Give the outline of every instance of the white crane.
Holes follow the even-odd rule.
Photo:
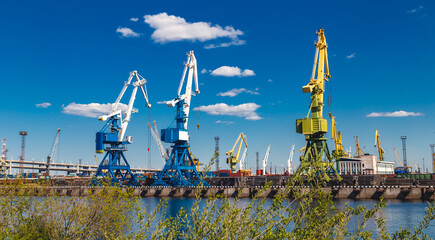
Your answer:
[[[293,144],[290,152],[289,157],[287,161],[287,170],[288,174],[291,174],[292,172],[292,162],[295,149],[295,144]]]
[[[270,152],[270,143],[267,148],[267,150],[262,162],[262,175],[265,175],[266,171],[266,167]]]
[[[166,103],[168,107],[174,107],[178,101],[184,100],[183,112],[185,113],[184,129],[187,129],[191,99],[192,95],[198,94],[200,93],[199,89],[197,69],[197,63],[193,51],[189,51],[187,55],[187,59],[180,83],[179,86],[176,98],[170,101],[167,101]],[[189,68],[187,80],[185,88],[185,93],[181,96],[181,91],[184,84],[186,73]],[[195,84],[195,94],[192,94],[192,78],[194,78]]]
[[[47,159],[46,172],[49,173],[50,165],[52,163],[54,163],[55,156],[58,144],[60,132],[60,128],[58,128],[57,131],[55,139],[49,156],[47,156]]]
[[[168,154],[165,149],[161,141],[160,135],[156,124],[156,121],[153,121],[153,124],[154,128],[152,127],[150,123],[148,123],[148,126],[152,134],[153,138],[158,146],[162,159],[164,163],[168,160],[169,157]]]
[[[131,113],[138,111],[133,109],[133,106],[136,96],[138,86],[141,90],[146,102],[146,107],[152,107],[148,100],[148,96],[146,88],[146,80],[140,75],[136,71],[132,71],[128,79],[124,84],[124,86],[121,91],[116,101],[112,106],[111,112],[107,115],[103,115],[99,117],[99,121],[104,121],[113,116],[119,115],[121,122],[121,127],[118,136],[118,141],[122,143],[129,122],[131,118]],[[128,106],[123,119],[122,118],[121,110],[117,110],[119,104],[128,86],[130,85],[133,78],[137,81],[132,84],[134,88],[133,89]],[[129,136],[126,137],[126,141],[131,143],[133,138]]]
[[[245,159],[247,154],[247,148],[245,148],[243,153],[239,162],[239,168],[240,170],[244,170]]]

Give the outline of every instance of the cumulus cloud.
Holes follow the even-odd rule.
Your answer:
[[[46,102],[42,102],[44,103],[36,104],[35,103],[36,107],[41,108],[47,108],[53,104]]]
[[[222,115],[242,117],[246,119],[247,120],[258,120],[263,119],[257,114],[256,110],[261,107],[261,106],[255,103],[246,103],[238,105],[228,105],[224,103],[217,103],[217,104],[205,106],[200,106],[193,109],[205,112],[211,115]]]
[[[347,56],[346,55],[346,59],[350,59],[355,58],[356,53],[353,53]]]
[[[390,112],[373,112],[369,114],[366,115],[366,117],[402,117],[417,116],[421,116],[425,115],[423,113],[415,112],[409,112],[401,110],[400,111]]]
[[[255,95],[259,95],[258,88],[257,88],[254,90],[248,90],[244,88],[240,88],[236,89],[232,89],[226,92],[221,92],[216,95],[219,96],[226,97],[224,96],[234,97],[244,92]]]
[[[206,22],[195,22],[191,23],[186,21],[184,18],[172,15],[169,15],[165,12],[154,15],[144,15],[144,22],[148,24],[151,28],[155,29],[151,37],[156,42],[163,43],[188,40],[189,41],[198,41],[203,42],[209,40],[225,37],[237,41],[239,36],[244,34],[242,31],[235,29],[231,26],[227,26],[223,27]]]
[[[234,77],[235,76],[244,77],[251,76],[255,76],[254,70],[246,69],[242,71],[239,67],[225,66],[223,66],[216,69],[211,72],[211,75],[216,76]]]
[[[223,121],[219,120],[214,123],[220,124],[224,124],[229,125],[230,124],[234,124],[234,122],[230,121]]]
[[[201,72],[203,74],[207,72],[207,70],[206,69],[202,69]]]
[[[117,33],[121,33],[121,36],[124,37],[139,37],[140,35],[140,34],[135,32],[131,29],[126,27],[118,27],[116,31]]]
[[[104,114],[108,114],[111,111],[113,103],[102,104],[98,103],[82,104],[78,104],[73,102],[62,108],[62,113],[81,116],[94,118],[100,116]],[[126,104],[119,103],[118,108],[119,109],[120,109],[124,112],[128,108]],[[134,109],[135,112],[137,112],[137,109]]]
[[[131,21],[136,22],[140,19],[138,18],[130,18]]]
[[[271,79],[266,80],[270,83],[272,83],[274,81]]]

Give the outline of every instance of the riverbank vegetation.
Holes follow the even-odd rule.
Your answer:
[[[272,200],[256,197],[247,205],[241,207],[237,199],[219,199],[219,196],[207,199],[200,198],[201,188],[197,189],[197,197],[190,209],[181,209],[176,216],[168,216],[167,211],[167,200],[162,199],[156,208],[148,209],[138,198],[133,196],[132,189],[107,186],[99,189],[91,189],[87,197],[75,197],[55,196],[37,197],[26,194],[29,189],[24,185],[2,186],[0,194],[0,239],[7,239],[374,239],[430,239],[423,233],[435,216],[435,208],[433,203],[428,203],[426,214],[414,229],[401,229],[393,233],[386,232],[385,220],[379,213],[386,204],[382,199],[372,209],[362,205],[337,209],[330,195],[324,193],[323,188],[324,181],[316,177],[295,177],[287,186],[285,191]],[[270,186],[266,186],[258,192],[258,196]],[[308,184],[311,188],[302,188]]]

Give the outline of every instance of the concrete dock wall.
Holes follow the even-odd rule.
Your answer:
[[[198,196],[205,198],[218,196],[232,198],[230,197],[251,198],[257,195],[261,198],[273,198],[278,195],[285,193],[290,199],[292,196],[291,192],[286,190],[284,186],[272,186],[268,189],[264,189],[260,186],[248,187],[213,186],[198,188],[195,187],[187,188],[157,187],[143,186],[142,187],[124,188],[123,191],[132,191],[133,195],[145,198],[150,197],[163,197],[186,198],[192,198]],[[427,200],[431,201],[435,200],[435,190],[434,186],[414,186],[411,185],[407,186],[333,186],[324,188],[324,191],[332,195],[334,199],[381,199],[422,200]],[[50,196],[54,195],[63,196],[88,196],[90,192],[103,191],[103,187],[73,186],[43,186],[37,187],[34,186],[30,187],[22,187],[17,189],[18,193],[22,195],[43,196]],[[310,187],[303,187],[299,190],[305,192],[310,191]]]

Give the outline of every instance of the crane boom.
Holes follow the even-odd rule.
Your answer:
[[[401,167],[402,166],[403,168],[403,165],[399,157],[395,148],[393,148],[394,151],[397,159]]]
[[[152,134],[153,138],[158,146],[163,162],[165,162],[167,161],[169,157],[161,141],[160,136],[160,135],[157,128],[156,121],[153,121],[153,124],[154,128],[152,127],[150,123],[148,123],[148,126]]]
[[[338,159],[341,157],[347,157],[349,154],[344,150],[342,142],[341,132],[337,130],[335,118],[335,116],[331,116],[331,113],[330,115],[332,119],[332,137],[331,137],[334,141],[335,145],[335,149],[332,153],[335,158]]]
[[[266,151],[265,155],[262,162],[262,174],[265,175],[266,169],[266,167],[268,160],[270,152],[270,147],[271,145],[269,144]]]
[[[382,147],[381,146],[380,136],[378,130],[379,129],[376,129],[375,136],[375,144],[374,146],[378,148],[379,160],[382,161],[384,160],[384,156],[383,158],[384,151]]]
[[[127,81],[122,89],[115,102],[112,106],[111,112],[107,115],[103,115],[99,117],[99,120],[104,121],[115,116],[117,116],[121,119],[120,130],[118,134],[118,141],[121,142],[124,140],[125,133],[131,118],[132,113],[137,111],[133,109],[133,105],[136,98],[137,88],[140,88],[146,102],[146,107],[150,108],[152,106],[149,102],[145,84],[147,81],[140,75],[136,71],[132,71]],[[131,96],[123,120],[121,114],[121,110],[117,110],[120,102],[128,86],[130,85],[133,78],[137,81],[132,84],[134,88],[133,88]],[[126,141],[132,141],[130,139]]]
[[[53,163],[55,158],[55,156],[58,144],[60,131],[62,129],[58,128],[56,134],[51,151],[50,152],[49,156],[47,156],[46,172],[49,173],[51,163]]]
[[[355,140],[356,150],[354,157],[359,157],[363,155],[364,155],[364,154],[361,149],[359,143],[359,141],[358,136],[354,136]]]
[[[295,144],[293,144],[290,152],[289,157],[287,161],[287,170],[288,174],[291,174],[292,170],[292,163],[293,157],[295,150]]]

